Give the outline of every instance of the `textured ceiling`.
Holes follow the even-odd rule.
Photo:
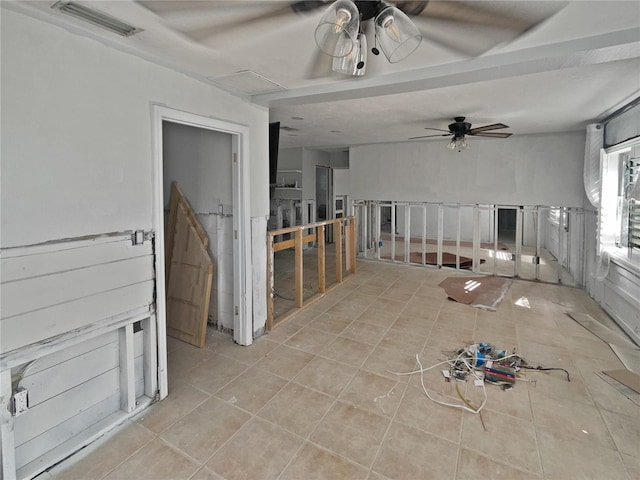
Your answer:
[[[470,2],[434,2],[428,6],[434,14],[454,8],[461,22],[448,22],[422,16],[414,20],[426,34],[418,50],[401,62],[390,65],[382,55],[367,58],[367,75],[357,78],[330,75],[329,60],[316,49],[313,33],[323,9],[304,14],[293,13],[287,1],[135,2],[125,1],[91,1],[90,5],[145,30],[136,36],[122,38],[62,15],[50,7],[53,2],[2,2],[5,6],[49,21],[214,84],[221,85],[221,78],[244,71],[256,72],[247,85],[262,92],[259,78],[263,77],[273,91],[244,97],[270,108],[270,120],[282,122],[281,147],[298,146],[332,148],[367,143],[408,141],[409,137],[428,134],[423,127],[445,128],[455,116],[465,116],[474,126],[502,122],[515,134],[578,130],[640,94],[640,2],[592,1],[527,1],[475,2],[472,6],[500,23],[506,18],[533,20],[544,18],[542,23],[517,38],[504,34],[504,29],[481,27],[474,22],[487,22],[469,9]],[[479,56],[465,55],[451,47],[465,45],[491,47]],[[233,80],[224,87],[233,89]]]

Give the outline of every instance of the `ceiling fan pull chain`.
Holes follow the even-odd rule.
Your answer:
[[[377,47],[377,33],[375,29],[374,30],[374,45],[371,51],[374,55],[378,56],[380,52]]]

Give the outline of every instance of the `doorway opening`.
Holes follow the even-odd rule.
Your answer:
[[[190,160],[214,172],[213,164],[207,164],[206,152],[211,150],[210,145],[212,141],[221,152],[226,148],[229,153],[230,172],[224,176],[228,186],[224,197],[231,200],[229,204],[220,203],[218,209],[214,210],[216,223],[219,216],[229,215],[224,231],[231,231],[230,240],[224,235],[219,238],[223,239],[222,250],[230,252],[232,287],[232,295],[225,296],[227,303],[232,296],[233,334],[234,340],[241,345],[251,345],[253,330],[252,319],[252,280],[251,253],[249,160],[247,154],[249,150],[249,131],[247,127],[155,105],[152,107],[154,184],[153,207],[153,228],[155,232],[156,299],[159,385],[160,397],[164,398],[168,392],[167,370],[165,256],[165,184],[165,149],[179,151],[186,143],[195,139],[200,153]],[[178,169],[171,167],[172,174],[187,176],[182,180],[191,184],[196,205],[201,206],[200,202],[214,201],[207,186],[197,178],[197,170],[176,173]],[[180,132],[174,145],[165,145],[165,139],[168,129]],[[228,141],[227,146],[223,148],[217,143],[223,140]],[[223,304],[223,310],[228,308]]]

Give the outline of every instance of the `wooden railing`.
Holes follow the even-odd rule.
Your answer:
[[[281,229],[267,232],[267,297],[268,301],[267,310],[267,331],[283,323],[305,305],[303,286],[304,275],[303,266],[303,245],[311,243],[317,243],[318,280],[318,293],[306,301],[307,305],[314,302],[327,292],[336,287],[356,272],[355,225],[354,216],[341,218]],[[274,299],[275,295],[274,272],[274,252],[295,248],[294,257],[295,309],[276,322],[274,316]],[[333,243],[335,247],[335,282],[328,288],[326,282],[326,256],[325,229],[332,226],[333,233]],[[276,241],[276,237],[284,236],[293,234],[293,238]],[[345,261],[348,276],[343,277],[343,256]],[[345,248],[343,252],[343,236]],[[313,232],[304,234],[310,230]]]

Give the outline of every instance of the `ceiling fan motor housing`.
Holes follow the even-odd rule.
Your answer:
[[[450,124],[448,127],[451,133],[456,137],[463,137],[467,133],[468,133],[472,126],[470,122],[465,122],[465,117],[455,117],[455,123]]]

